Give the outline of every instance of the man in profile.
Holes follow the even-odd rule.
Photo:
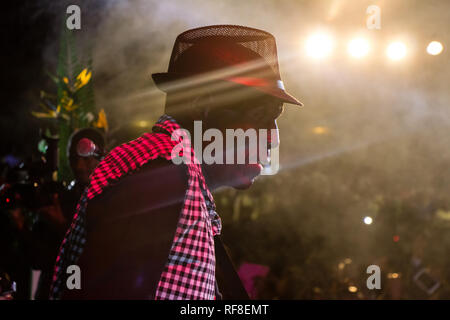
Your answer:
[[[90,178],[90,182],[79,202],[72,224],[61,247],[56,263],[51,298],[56,299],[243,299],[248,298],[236,275],[220,240],[221,224],[211,192],[219,187],[228,186],[241,189],[249,188],[269,159],[268,151],[262,157],[259,152],[261,144],[256,147],[246,142],[243,148],[222,149],[215,151],[214,157],[224,159],[215,163],[198,160],[192,142],[209,129],[217,129],[225,138],[227,129],[256,130],[259,134],[266,128],[266,137],[258,137],[271,148],[278,147],[277,120],[283,110],[283,102],[303,105],[285,91],[279,73],[275,40],[272,35],[262,30],[232,25],[216,25],[189,30],[177,36],[167,72],[152,75],[158,87],[167,93],[165,113],[157,122],[150,133],[113,149],[98,166]],[[66,290],[67,266],[77,264],[81,270],[81,289]],[[242,151],[246,159],[245,163],[225,162],[228,153],[235,160]],[[184,146],[182,153],[172,152],[179,143]],[[258,153],[258,160],[255,164],[248,159]],[[174,161],[180,155],[186,160],[181,163]],[[180,134],[180,128],[188,131],[190,135]],[[201,132],[195,125],[201,120]]]

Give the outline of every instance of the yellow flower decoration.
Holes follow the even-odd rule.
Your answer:
[[[93,123],[94,126],[98,128],[104,128],[105,131],[109,130],[108,129],[108,125],[106,117],[106,114],[103,108],[102,108],[99,113],[98,116],[98,120]]]
[[[56,118],[57,116],[56,112],[55,111],[51,111],[46,113],[42,112],[36,112],[32,111],[33,116],[34,116],[38,118]]]
[[[63,106],[65,110],[69,111],[69,112],[74,110],[79,107],[77,106],[79,105],[74,104],[74,102],[73,98],[68,97],[66,94],[63,94],[63,96],[61,99],[61,103]]]
[[[80,116],[72,111],[80,107],[80,105],[75,103],[76,99],[76,91],[88,84],[92,76],[92,72],[85,68],[76,76],[75,84],[71,85],[71,80],[66,76],[60,78],[50,75],[54,81],[58,84],[64,83],[61,97],[58,99],[56,95],[52,95],[42,91],[40,93],[40,97],[42,101],[40,105],[44,112],[32,112],[33,115],[38,118],[43,118],[59,120],[63,119],[69,121],[73,118],[75,119]],[[98,127],[105,128],[106,131],[108,127],[106,116],[103,110],[99,113],[97,124]]]
[[[34,116],[38,118],[47,118],[47,119],[51,118],[55,119],[60,118],[62,118],[66,120],[70,120],[70,118],[68,115],[61,113],[61,105],[57,105],[55,109],[52,108],[45,105],[46,104],[41,103],[40,106],[47,112],[38,112],[32,111],[33,116]]]
[[[89,73],[87,68],[84,68],[76,78],[77,80],[74,87],[75,87],[75,90],[77,90],[81,88],[87,84],[90,80],[92,73],[90,70]]]

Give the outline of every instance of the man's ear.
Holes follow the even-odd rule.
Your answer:
[[[203,109],[203,118],[207,121],[210,114],[212,106],[211,104],[207,104]]]
[[[206,120],[208,117],[210,113],[212,107],[213,101],[212,97],[210,93],[204,93],[200,95],[199,95],[192,101],[191,105],[193,114],[194,114],[196,119],[202,119]]]

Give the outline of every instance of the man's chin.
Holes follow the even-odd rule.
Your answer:
[[[249,188],[253,185],[254,181],[254,178],[253,180],[249,180],[249,181],[244,183],[236,184],[232,186],[234,189],[241,190],[245,190]]]
[[[250,188],[253,184],[256,178],[261,174],[262,170],[263,169],[261,165],[257,164],[253,165],[248,165],[244,167],[242,174],[237,177],[236,178],[233,182],[233,183],[232,187],[239,190],[244,190]]]

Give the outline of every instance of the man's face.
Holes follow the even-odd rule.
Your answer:
[[[71,167],[75,177],[75,180],[83,185],[88,184],[90,175],[94,170],[99,163],[99,162],[96,158],[92,157],[83,157],[77,156],[72,160],[71,161]]]
[[[224,139],[223,164],[206,165],[207,175],[214,178],[221,185],[231,186],[238,189],[245,189],[250,187],[253,183],[256,177],[259,176],[263,168],[263,163],[267,164],[268,160],[268,153],[263,151],[278,147],[279,141],[278,130],[276,120],[281,114],[283,110],[283,103],[278,99],[267,96],[260,96],[260,97],[247,100],[233,106],[216,108],[208,113],[206,128],[216,128],[222,131]],[[252,144],[248,138],[245,139],[245,144],[241,146],[236,139],[234,142],[234,158],[233,164],[226,164],[226,157],[232,150],[226,149],[226,129],[242,129],[244,132],[250,129],[255,132],[257,137],[256,142]],[[241,153],[245,154],[245,163],[239,164],[237,156]],[[258,163],[251,163],[251,155],[256,157]],[[261,136],[261,129],[266,129],[268,134]],[[266,143],[267,147],[260,143]],[[270,133],[273,128],[274,134]]]

